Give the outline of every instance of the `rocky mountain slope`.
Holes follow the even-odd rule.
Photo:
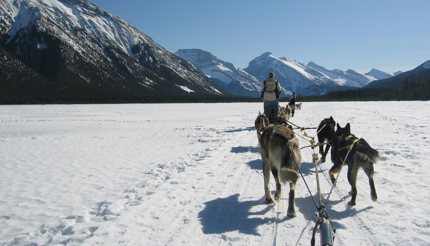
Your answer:
[[[190,97],[201,98],[216,97],[225,94],[194,66],[163,48],[146,35],[120,18],[116,17],[85,0],[0,0],[0,49],[2,53],[0,61],[3,65],[0,72],[8,75],[0,78],[1,101],[17,99],[15,101],[50,100],[56,101],[69,100],[94,100],[111,101],[120,100],[159,101],[190,98]],[[31,82],[32,91],[24,85]],[[15,63],[22,64],[16,68]]]
[[[209,52],[199,49],[181,49],[174,53],[192,63],[208,77],[220,86],[231,93],[238,96],[256,96],[261,89],[261,82],[255,77],[251,75],[241,68],[237,68],[231,63],[219,59]]]
[[[294,91],[300,95],[304,96],[315,95],[322,95],[328,92],[346,89],[352,87],[360,88],[375,80],[383,78],[391,77],[392,75],[376,69],[372,69],[368,74],[361,74],[351,69],[344,71],[337,69],[330,70],[313,62],[306,64],[290,59],[284,57],[278,58],[271,53],[267,52],[252,60],[245,69],[235,68],[233,64],[219,59],[214,55],[209,52],[198,49],[181,49],[176,52],[176,54],[192,63],[211,79],[217,82],[232,94],[243,96],[251,96],[255,97],[260,95],[262,81],[267,77],[268,72],[273,72],[282,85],[284,95],[290,95]]]

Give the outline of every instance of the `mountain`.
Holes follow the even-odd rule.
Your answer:
[[[240,96],[256,97],[260,95],[261,87],[261,83],[259,80],[242,69],[236,67],[231,63],[221,60],[209,52],[199,49],[181,49],[174,53],[195,65],[199,69],[207,76],[230,93]]]
[[[272,53],[267,52],[251,61],[245,71],[259,79],[261,81],[265,79],[269,71],[273,71],[281,83],[283,89],[286,94],[290,94],[294,91],[298,94],[308,96],[322,95],[328,92],[348,89],[353,87],[360,88],[379,78],[393,76],[376,69],[371,70],[368,74],[362,74],[351,69],[344,71],[337,69],[330,70],[313,62],[306,64],[290,59],[284,57],[280,58],[275,57]]]
[[[216,83],[229,92],[236,95],[256,97],[260,95],[262,82],[266,79],[269,71],[274,72],[283,89],[283,95],[290,95],[294,91],[303,96],[307,96],[322,95],[328,92],[348,89],[352,87],[359,88],[378,78],[389,77],[390,75],[374,68],[366,75],[357,72],[351,69],[344,71],[338,69],[330,70],[313,62],[306,65],[297,61],[284,57],[280,58],[276,57],[271,53],[267,52],[249,62],[248,68],[242,69],[236,69],[232,63],[221,60],[209,52],[199,49],[180,49],[175,53],[179,56],[185,59],[193,64]]]
[[[409,83],[418,84],[423,84],[430,83],[430,59],[414,69],[400,74],[390,78],[381,80],[375,81],[366,86],[366,88],[400,88],[405,85]]]
[[[311,73],[312,70],[319,72],[321,76],[334,81],[337,84],[341,86],[360,87],[364,86],[370,81],[375,79],[364,75],[357,72],[351,69],[344,71],[337,69],[330,70],[318,65],[311,61],[307,66],[307,71]]]
[[[0,101],[13,102],[48,101],[128,101],[132,100],[149,101],[184,100],[191,97],[196,98],[218,97],[225,94],[223,90],[219,88],[209,79],[191,64],[161,47],[148,36],[118,17],[114,16],[85,0],[0,0],[0,61],[2,65],[0,72],[4,76],[0,77]]]
[[[390,74],[374,68],[375,69],[373,69],[364,75],[366,75],[370,77],[375,79],[373,80],[378,80],[385,79],[389,78],[393,76],[393,74]]]
[[[209,52],[198,49],[181,49],[174,53],[187,61],[189,61],[202,71],[204,74],[213,79],[216,79],[224,84],[227,84],[231,82],[235,76],[236,72],[236,69],[233,64],[221,60],[216,57]]]
[[[290,95],[294,91],[296,94],[304,96],[311,95],[322,95],[329,91],[340,89],[340,85],[320,72],[313,69],[308,69],[306,65],[291,59],[285,58],[277,58],[271,52],[267,52],[251,61],[245,71],[254,76],[260,81],[266,79],[269,72],[273,72],[276,78],[280,81],[283,92],[283,94]]]
[[[430,100],[430,59],[414,69],[386,79],[374,81],[362,88],[358,89],[338,92],[334,92],[327,94],[323,100]]]

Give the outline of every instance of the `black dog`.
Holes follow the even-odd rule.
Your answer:
[[[326,118],[322,120],[317,129],[317,134],[319,145],[319,152],[322,156],[321,161],[324,163],[326,159],[326,156],[329,150],[332,143],[332,139],[334,135],[335,131],[335,126],[336,122],[334,121],[333,117],[329,117],[331,118]],[[323,146],[326,139],[327,141],[325,152]]]
[[[337,123],[337,128],[332,141],[331,159],[332,157],[333,166],[329,172],[330,177],[332,182],[335,183],[335,174],[339,172],[343,164],[348,164],[348,173],[347,175],[349,183],[351,186],[351,192],[352,198],[348,204],[352,206],[356,204],[357,189],[356,185],[356,181],[359,168],[362,167],[368,178],[371,191],[371,197],[373,201],[377,201],[377,196],[373,178],[374,170],[374,165],[379,159],[379,155],[378,151],[372,148],[364,139],[355,137],[350,131],[350,125],[349,123],[343,128]]]

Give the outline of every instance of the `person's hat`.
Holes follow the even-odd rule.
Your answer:
[[[269,73],[269,78],[273,78],[274,77],[274,73],[272,72]]]

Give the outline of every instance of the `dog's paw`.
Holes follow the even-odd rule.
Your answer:
[[[275,193],[274,199],[276,200],[274,201],[279,201],[281,197],[281,193],[280,192],[278,193],[279,192]]]
[[[334,173],[330,172],[329,171],[330,182],[331,180],[332,184],[335,184],[336,180]]]
[[[321,161],[321,163],[325,163],[326,159],[324,158],[322,158]]]
[[[349,201],[348,204],[348,206],[352,206],[351,207],[356,205],[356,203],[352,201]]]
[[[296,217],[296,212],[293,210],[288,210],[287,215],[290,219],[291,218]]]
[[[376,202],[377,200],[377,195],[375,194],[371,194],[371,198],[373,202]]]

